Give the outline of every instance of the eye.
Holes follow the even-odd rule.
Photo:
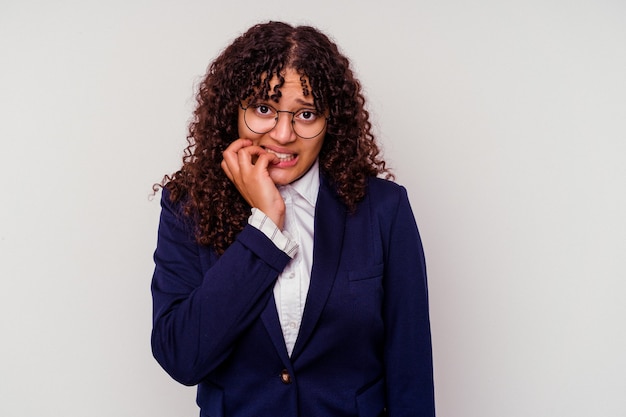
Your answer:
[[[263,104],[258,104],[260,105],[255,105],[253,106],[254,110],[254,114],[260,117],[269,117],[267,118],[275,117],[276,113],[276,112],[271,106]]]
[[[308,109],[304,109],[299,111],[295,114],[295,119],[299,122],[308,122],[308,123],[316,121],[318,118],[318,116],[316,112],[312,110]]]

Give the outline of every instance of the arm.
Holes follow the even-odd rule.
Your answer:
[[[418,231],[405,189],[400,187],[396,212],[391,216],[389,232],[386,245],[385,300],[384,316],[386,328],[385,345],[385,359],[387,394],[387,409],[389,417],[431,417],[435,416],[431,341],[428,306],[428,297],[425,261],[421,242]]]
[[[156,266],[152,282],[152,289],[154,309],[153,314],[152,348],[154,356],[164,369],[176,380],[187,385],[197,384],[226,358],[237,338],[259,315],[270,298],[274,281],[290,259],[286,254],[275,246],[263,233],[248,224],[234,242],[218,260],[211,254],[212,261],[208,270],[203,270],[201,256],[209,257],[208,250],[199,246],[195,241],[192,228],[185,217],[178,212],[178,206],[171,203],[165,189],[161,201],[162,209],[155,260]]]

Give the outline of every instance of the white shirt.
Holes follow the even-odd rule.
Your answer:
[[[259,229],[271,239],[282,250],[289,255],[292,259],[279,276],[274,287],[274,296],[277,310],[288,354],[291,355],[298,335],[309,287],[313,257],[314,217],[319,185],[319,165],[317,159],[307,173],[297,180],[290,184],[278,187],[286,207],[284,228],[281,232],[278,228],[263,212],[253,208],[249,223]]]

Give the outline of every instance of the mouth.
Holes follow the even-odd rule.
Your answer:
[[[262,148],[267,152],[276,156],[279,160],[279,164],[282,163],[291,161],[297,158],[298,154],[290,153],[281,153],[265,147]]]

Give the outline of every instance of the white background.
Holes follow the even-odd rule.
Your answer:
[[[149,288],[159,211],[158,199],[150,200],[151,185],[179,167],[188,120],[194,105],[194,88],[210,61],[237,35],[256,22],[270,19],[313,24],[331,35],[352,60],[365,90],[386,158],[409,191],[426,250],[429,271],[438,415],[442,417],[623,417],[626,413],[626,331],[626,2],[619,0],[435,1],[274,1],[0,0],[0,416],[7,417],[40,416],[79,417],[196,416],[195,389],[179,386],[159,368],[150,353],[151,303]]]

